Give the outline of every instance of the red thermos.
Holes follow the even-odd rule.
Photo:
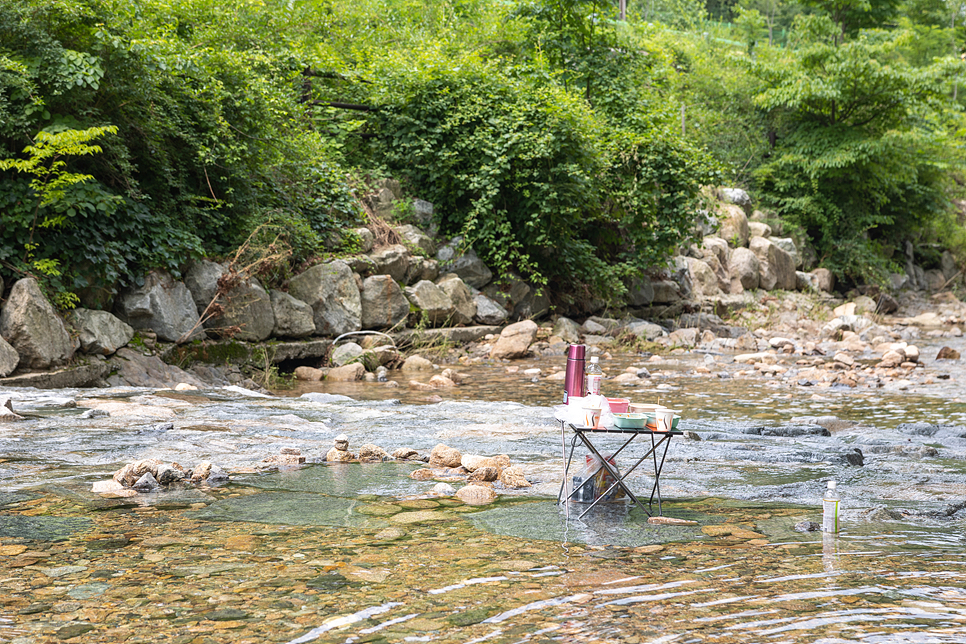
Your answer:
[[[585,361],[586,345],[580,344],[572,344],[569,348],[566,368],[565,381],[564,404],[568,404],[570,397],[582,397],[584,393]]]

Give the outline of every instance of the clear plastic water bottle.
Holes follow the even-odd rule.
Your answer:
[[[836,490],[836,481],[830,480],[827,485],[827,489],[823,497],[823,532],[828,533],[839,533],[840,504],[840,498]]]
[[[590,358],[590,364],[587,368],[586,373],[587,396],[600,396],[601,384],[603,374],[596,355]]]

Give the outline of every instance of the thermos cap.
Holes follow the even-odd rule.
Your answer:
[[[580,344],[570,344],[568,351],[568,359],[573,359],[580,360],[585,359],[586,345]]]

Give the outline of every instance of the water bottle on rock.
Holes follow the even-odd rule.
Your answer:
[[[840,498],[836,490],[836,481],[830,480],[827,485],[827,489],[823,496],[823,524],[822,528],[824,533],[839,533],[840,504]]]

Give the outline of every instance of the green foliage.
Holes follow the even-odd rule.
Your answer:
[[[895,59],[902,37],[868,34],[836,46],[829,38],[831,21],[812,20],[805,46],[794,52],[771,51],[769,56],[760,56],[750,68],[766,85],[755,101],[766,111],[781,134],[774,155],[757,169],[756,177],[768,200],[781,216],[802,227],[820,250],[823,262],[841,277],[858,281],[880,279],[887,267],[878,245],[910,236],[948,209],[946,174],[954,154],[941,130],[939,106],[945,101],[946,82],[954,68],[946,60],[925,68],[914,68]]]

